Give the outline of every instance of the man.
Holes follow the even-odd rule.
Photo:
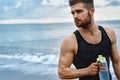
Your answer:
[[[95,25],[94,18],[94,12],[95,12],[93,0],[69,0],[69,4],[71,8],[71,12],[73,16],[74,20],[75,23],[78,28],[74,33],[66,37],[63,41],[61,45],[60,55],[59,60],[58,74],[61,79],[73,79],[78,78],[81,80],[100,80],[99,77],[98,70],[98,65],[96,61],[97,58],[99,54],[103,55],[107,60],[109,67],[109,58],[111,58],[114,70],[118,80],[120,80],[120,57],[117,49],[116,42],[115,32],[112,29],[108,28],[103,28],[103,27],[96,24]],[[101,70],[105,70],[106,69],[103,64],[98,64],[102,67],[99,68]],[[77,69],[75,69],[70,67],[72,63],[74,64]],[[111,80],[111,76],[110,79]]]

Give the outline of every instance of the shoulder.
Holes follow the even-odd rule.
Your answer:
[[[116,41],[116,36],[115,32],[112,28],[104,27],[105,30],[112,43]]]
[[[63,44],[72,45],[75,41],[76,43],[76,38],[74,34],[74,33],[71,34],[65,37],[62,43]]]
[[[61,47],[62,49],[66,49],[74,51],[76,50],[76,44],[77,46],[76,38],[74,33],[71,34],[65,37],[63,41],[62,42]]]

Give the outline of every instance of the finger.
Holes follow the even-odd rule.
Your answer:
[[[96,69],[92,69],[92,74],[94,75],[98,74],[98,70]]]
[[[104,66],[104,64],[103,63],[99,63],[99,66]]]
[[[107,68],[103,66],[100,66],[100,70],[106,70]]]
[[[93,68],[98,69],[98,64],[96,63],[94,63],[92,67]]]
[[[92,69],[93,72],[97,72],[99,70],[96,69]]]
[[[97,66],[97,62],[96,62],[92,64],[95,66]]]

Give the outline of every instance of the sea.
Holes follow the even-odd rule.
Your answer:
[[[29,23],[11,24],[0,24],[0,80],[60,80],[57,73],[58,65],[58,60],[59,56],[60,48],[61,43],[66,36],[73,33],[77,28],[74,24],[73,22],[66,22],[64,23]],[[115,32],[116,34],[118,51],[120,52],[120,20],[112,20],[110,21],[96,21],[96,24],[112,28]],[[113,80],[117,80],[116,75],[115,77],[114,71],[112,67],[112,64],[110,64],[110,69],[113,79]],[[73,64],[72,67],[74,67]],[[74,79],[77,80],[79,79]]]

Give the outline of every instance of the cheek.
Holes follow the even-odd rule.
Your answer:
[[[83,20],[88,16],[84,13],[83,13],[78,17],[82,20]]]
[[[89,14],[86,12],[82,12],[81,15],[81,17],[85,17]]]

